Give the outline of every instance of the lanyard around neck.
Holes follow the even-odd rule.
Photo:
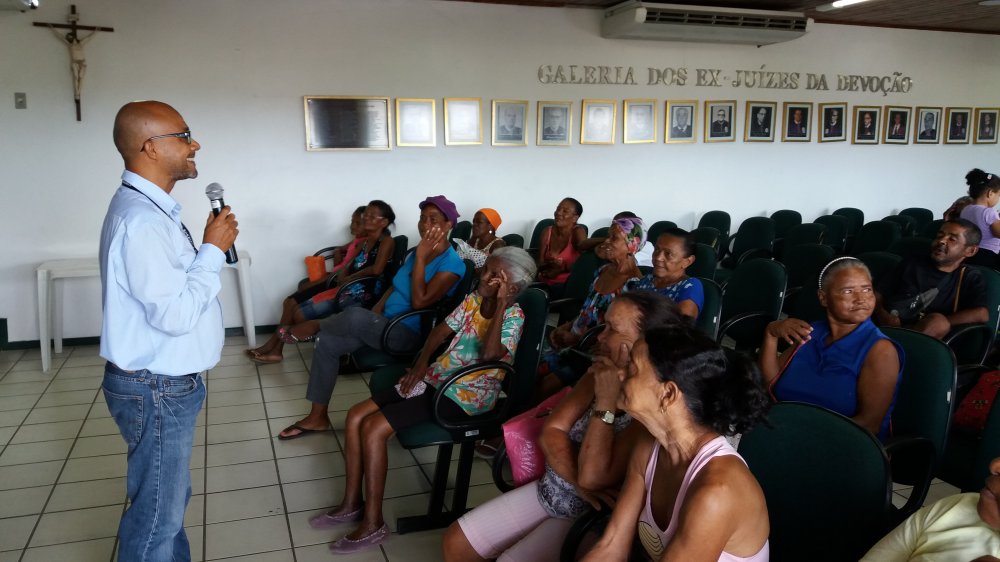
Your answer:
[[[144,196],[166,216],[172,221],[174,220],[165,210],[150,197],[127,182],[123,180],[122,183],[123,186]],[[198,250],[193,241],[193,239],[189,231],[181,221],[180,227],[183,233],[186,237],[195,253],[197,254]]]

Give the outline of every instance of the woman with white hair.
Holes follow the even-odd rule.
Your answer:
[[[524,313],[514,299],[535,277],[537,270],[533,257],[520,248],[506,247],[495,250],[488,259],[481,275],[478,289],[469,295],[444,321],[433,329],[415,362],[396,386],[355,405],[347,412],[346,437],[343,451],[346,469],[345,492],[340,506],[310,519],[310,527],[322,529],[349,522],[359,522],[358,527],[330,546],[331,552],[343,554],[360,551],[379,544],[389,536],[389,530],[383,519],[382,505],[387,469],[387,442],[398,431],[433,419],[433,402],[436,389],[458,370],[482,361],[512,361],[523,328]],[[445,391],[442,414],[449,418],[486,413],[495,406],[500,391],[504,371],[493,369],[468,374]],[[452,342],[433,364],[429,363],[433,353],[450,338]]]

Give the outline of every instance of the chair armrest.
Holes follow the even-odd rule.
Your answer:
[[[574,347],[575,350],[579,350],[586,353],[592,346],[596,344],[596,337],[605,330],[606,325],[605,323],[601,323],[591,328],[585,333],[583,335]]]
[[[358,278],[351,281],[340,286],[337,292],[336,300],[338,305],[343,305],[352,293],[355,287],[362,287],[362,292],[367,295],[371,295],[371,301],[364,307],[369,308],[378,302],[385,290],[387,284],[383,284],[382,291],[376,291],[377,284],[384,279],[382,276],[371,275]]]
[[[985,323],[971,323],[967,324],[961,324],[953,326],[951,331],[941,340],[950,345],[952,341],[963,336],[968,333],[983,330],[989,330],[989,325]]]
[[[437,308],[426,308],[424,309],[412,310],[394,317],[385,327],[382,334],[381,344],[382,350],[390,355],[398,357],[405,357],[419,350],[426,336],[426,332],[420,334],[419,342],[413,350],[393,350],[389,344],[391,332],[398,328],[404,319],[415,317],[422,317],[427,315],[431,315],[430,325],[433,327],[434,321],[438,312]],[[428,320],[423,320],[422,325],[426,322]]]
[[[890,459],[890,464],[893,468],[893,480],[896,481],[895,475],[901,470],[896,468],[905,462],[906,466],[916,466],[917,473],[908,476],[914,475],[913,487],[906,503],[900,508],[893,510],[894,516],[890,528],[894,527],[922,506],[926,498],[933,475],[936,453],[933,443],[928,438],[913,436],[891,437],[885,444],[885,450]],[[907,479],[902,483],[907,484],[911,481]],[[911,473],[913,469],[906,469]]]
[[[312,256],[320,256],[328,252],[333,252],[343,246],[340,245],[334,245],[336,246],[331,246],[323,248],[315,252]]]
[[[740,264],[749,259],[761,257],[760,258],[770,259],[773,257],[770,249],[760,248],[752,248],[742,253],[737,260],[737,265]]]
[[[748,312],[734,316],[720,326],[716,340],[720,344],[728,332],[735,326],[744,324],[755,321],[761,322],[765,329],[767,323],[776,320],[776,316],[763,312]],[[760,335],[763,338],[763,329]]]
[[[978,363],[983,363],[992,347],[995,336],[991,325],[986,323],[972,323],[953,326],[952,330],[942,339],[956,354],[963,356],[957,358],[959,361],[968,360]],[[967,357],[965,353],[958,353],[963,350],[958,346],[960,342],[970,338],[975,342],[983,341],[982,353],[977,353],[972,357]],[[966,346],[974,345],[966,343]]]
[[[550,301],[549,306],[549,313],[554,312],[559,315],[558,325],[576,316],[583,304],[584,299],[576,297],[567,297]]]
[[[449,431],[467,431],[501,423],[507,419],[507,414],[511,406],[511,401],[498,399],[493,409],[478,415],[467,417],[461,420],[447,420],[441,416],[441,406],[443,400],[451,400],[445,394],[446,390],[463,377],[480,371],[496,369],[506,371],[505,377],[511,377],[516,376],[517,372],[511,364],[503,361],[491,361],[473,364],[458,370],[450,375],[436,390],[433,400],[433,410],[434,422]]]
[[[502,440],[494,455],[491,462],[491,473],[494,483],[501,492],[505,493],[516,488],[513,484],[505,479],[503,471],[505,466],[509,465],[509,459],[507,453],[505,442]]]

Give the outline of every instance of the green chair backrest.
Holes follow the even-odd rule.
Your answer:
[[[898,266],[902,260],[901,256],[885,251],[873,251],[856,254],[854,255],[867,265],[872,275],[874,285],[878,287],[880,281],[884,276],[892,273]]]
[[[696,243],[695,252],[695,262],[685,270],[688,276],[694,277],[713,279],[717,265],[717,255],[715,249],[711,246],[701,243]]]
[[[904,215],[888,215],[881,220],[888,222],[893,222],[900,225],[901,231],[901,235],[904,237],[908,237],[914,235],[917,229],[917,222],[913,217]]]
[[[502,237],[507,246],[521,248],[523,248],[524,244],[524,239],[522,235],[513,233]]]
[[[702,277],[698,277],[703,286],[704,296],[704,302],[695,323],[697,328],[714,340],[717,336],[720,323],[723,292],[720,286],[713,279]]]
[[[699,227],[692,230],[691,233],[694,237],[697,243],[709,246],[718,252],[724,239],[719,230],[713,227]]]
[[[771,250],[775,237],[775,222],[768,217],[750,217],[742,222],[733,240],[731,255],[733,259],[738,259],[745,251],[756,249]]]
[[[725,287],[722,302],[721,325],[737,316],[746,313],[761,313],[773,320],[778,318],[783,304],[787,278],[785,269],[779,262],[761,258],[755,258],[743,262],[736,268]],[[759,344],[764,335],[759,322],[744,322],[728,333],[738,342]]]
[[[934,220],[934,214],[931,210],[924,208],[907,208],[902,210],[898,213],[899,215],[912,217],[916,222],[916,233],[920,235],[925,227]]]
[[[935,467],[940,464],[950,424],[956,387],[957,369],[955,357],[950,348],[940,340],[918,332],[902,328],[882,327],[882,332],[901,346],[905,355],[902,375],[891,419],[892,436],[917,436],[927,438],[933,443],[936,453]]]
[[[864,225],[858,233],[851,251],[856,255],[861,253],[875,251],[885,251],[891,246],[893,242],[902,237],[901,226],[895,222],[881,221],[874,221]]]
[[[911,236],[896,240],[888,247],[887,251],[897,255],[904,259],[911,258],[922,258],[928,256],[931,248],[932,240],[921,236]]]
[[[775,227],[775,238],[785,238],[791,229],[796,226],[802,224],[802,215],[798,211],[786,209],[776,211],[769,216],[774,221]]]
[[[921,230],[918,234],[921,236],[932,239],[936,238],[937,234],[940,229],[941,225],[944,223],[944,219],[935,219],[926,224]]]
[[[989,316],[985,329],[979,329],[954,337],[950,335],[944,339],[954,352],[960,365],[981,364],[985,362],[986,358],[995,342],[997,330],[1000,329],[1000,273],[988,267],[973,265],[967,265],[968,268],[976,270],[983,279],[986,286],[986,304]]]
[[[404,235],[393,236],[394,244],[394,251],[389,263],[386,267],[384,277],[391,281],[395,274],[402,265],[408,252],[408,237]]]
[[[785,249],[782,261],[786,269],[788,278],[787,283],[789,288],[805,286],[808,279],[817,278],[822,268],[834,258],[834,250],[829,246],[819,243],[809,243],[807,244],[798,244]],[[813,285],[809,290],[816,287]]]
[[[817,218],[814,222],[818,224],[823,224],[826,228],[824,232],[824,243],[833,247],[836,252],[843,252],[845,248],[849,227],[849,219],[841,215],[825,215]]]
[[[517,374],[516,380],[509,382],[506,391],[508,400],[513,400],[509,416],[515,415],[528,408],[535,387],[537,367],[541,352],[548,312],[548,301],[545,292],[536,288],[527,288],[520,293],[517,299],[524,313],[525,317],[522,333],[514,359],[513,366]]]
[[[848,207],[835,210],[832,214],[846,217],[848,220],[848,225],[847,236],[854,236],[859,232],[864,222],[864,212],[857,208],[850,208]]]
[[[818,223],[804,223],[791,228],[782,241],[780,254],[776,253],[779,260],[785,263],[785,257],[790,248],[800,245],[807,244],[812,245],[824,243],[824,238],[826,226]]]
[[[586,251],[581,254],[571,267],[569,276],[567,278],[564,291],[562,295],[563,298],[585,298],[588,294],[598,268],[606,262],[597,256],[595,252],[591,251]]]
[[[677,224],[672,221],[662,220],[664,221],[658,221],[649,226],[647,234],[647,240],[654,244],[658,236],[665,230],[673,228],[677,228]]]
[[[720,238],[723,240],[728,240],[731,227],[731,218],[728,212],[718,210],[714,210],[705,213],[699,220],[698,227],[712,227],[719,231]]]
[[[827,318],[826,313],[826,309],[821,305],[818,295],[818,272],[804,280],[800,290],[794,296],[790,305],[785,308],[789,316],[802,320],[808,323],[819,321]]]
[[[882,447],[873,435],[848,418],[814,405],[787,402],[774,405],[768,414],[768,424],[761,424],[742,435],[738,450],[762,488],[767,504],[770,521],[770,558],[771,562],[800,561],[837,561],[858,560],[886,531],[892,493],[889,462]]]
[[[451,238],[457,238],[466,241],[470,238],[472,230],[472,223],[466,220],[465,221],[461,221],[452,228],[451,234]]]
[[[607,238],[609,235],[609,227],[605,226],[607,227],[602,227],[595,230],[590,236],[593,238]]]
[[[535,226],[532,232],[528,248],[539,248],[541,243],[541,237],[543,232],[548,226],[552,226],[554,223],[554,218],[547,218],[545,219],[541,219]]]

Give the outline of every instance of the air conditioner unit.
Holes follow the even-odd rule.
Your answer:
[[[812,20],[800,12],[789,12],[650,3],[637,0],[630,0],[606,9],[601,29],[602,36],[608,38],[727,43],[763,45],[792,40],[802,36],[807,32]]]
[[[0,0],[0,11],[17,11],[24,12],[28,10],[33,10],[38,8],[39,0]]]

